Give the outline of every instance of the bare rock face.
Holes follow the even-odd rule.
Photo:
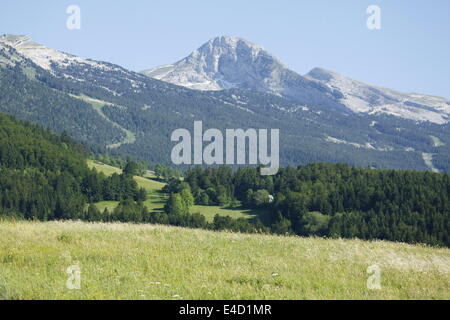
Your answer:
[[[332,91],[318,83],[309,80],[290,70],[275,57],[261,47],[249,41],[237,37],[221,36],[209,41],[186,58],[172,65],[167,65],[144,71],[142,72],[147,76],[196,90],[219,90],[236,88],[264,92],[297,100],[305,104],[322,104],[337,108],[342,107],[336,102]]]
[[[260,47],[248,41],[239,38],[223,36],[211,40],[192,53],[184,59],[174,64],[160,67],[142,72],[151,77],[199,90],[219,90],[251,85],[261,81],[270,79],[273,70],[282,67],[278,61]]]

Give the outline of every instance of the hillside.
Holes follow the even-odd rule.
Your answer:
[[[86,151],[84,147],[75,142],[65,134],[59,136],[30,123],[16,120],[11,116],[0,114],[0,215],[33,220],[86,219],[84,209],[86,204],[99,201],[112,201],[125,199],[140,200],[145,199],[145,191],[140,189],[131,176],[125,173],[108,177],[88,168],[86,161]]]
[[[103,145],[116,143],[124,139],[125,134],[112,125],[95,110],[89,103],[48,87],[44,84],[33,77],[40,72],[45,74],[45,71],[41,70],[30,62],[23,62],[22,67],[6,68],[2,68],[2,63],[1,56],[2,52],[0,47],[0,111],[14,116],[22,120],[31,121],[42,126],[50,129],[54,132],[59,133],[65,131],[72,137],[79,141],[93,145]]]
[[[324,80],[316,73],[310,74],[311,79],[299,76],[292,80],[304,90],[305,99],[289,100],[274,94],[236,88],[219,91],[198,91],[156,80],[113,64],[85,59],[51,49],[36,43],[26,36],[0,36],[0,112],[11,114],[23,120],[32,121],[55,132],[66,131],[72,137],[87,144],[96,152],[110,151],[142,160],[170,164],[170,153],[173,145],[170,140],[171,133],[178,128],[192,129],[194,120],[203,121],[204,129],[215,128],[222,130],[233,128],[280,129],[280,159],[282,165],[296,165],[317,162],[345,163],[361,167],[446,171],[450,171],[450,124],[439,121],[416,121],[417,117],[405,119],[389,113],[353,112],[358,110],[348,109],[342,110],[341,105],[333,96],[334,86],[349,95],[348,100],[361,97],[378,106],[378,100],[390,102],[406,98],[400,94],[388,99],[380,99],[380,92],[373,90],[358,82],[347,85],[347,79]],[[401,110],[426,109],[422,98],[416,100],[407,98],[408,105]],[[356,92],[349,90],[353,85],[357,85]],[[423,119],[436,119],[432,116]]]
[[[17,121],[9,116],[0,113],[0,215],[10,215],[30,219],[58,219],[76,215],[82,210],[85,199],[80,187],[81,180],[89,174],[81,148],[73,142],[66,136],[56,136],[47,131],[29,123]]]
[[[258,218],[265,222],[270,222],[269,214],[266,210],[256,209],[246,209],[239,206],[231,208],[227,206],[209,205],[210,206],[200,205],[196,205],[191,208],[191,213],[199,213],[205,217],[207,222],[212,222],[216,214],[220,216],[227,216],[235,219],[240,218],[250,219]],[[147,196],[144,204],[151,213],[162,212],[166,201],[167,201],[167,194],[161,193],[162,189],[166,184],[162,182],[157,181],[153,175],[148,174],[144,177],[136,176],[134,178],[139,187],[143,188],[147,191]],[[88,166],[108,176],[112,175],[114,173],[120,174],[122,170],[118,168],[95,161],[88,160]],[[109,211],[113,211],[119,204],[119,201],[102,201],[95,204],[102,213],[106,207]]]
[[[367,242],[356,240],[330,240],[318,238],[305,238],[223,233],[158,226],[123,224],[93,224],[77,222],[24,222],[2,221],[0,225],[1,240],[0,245],[0,299],[450,299],[450,250],[386,242]],[[81,269],[81,290],[68,290],[66,268],[77,264]],[[368,290],[366,284],[368,277],[367,268],[375,264],[381,268],[381,290]]]

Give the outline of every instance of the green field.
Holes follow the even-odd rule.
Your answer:
[[[191,209],[191,213],[199,213],[205,216],[206,220],[209,222],[213,221],[215,215],[217,214],[221,216],[228,216],[235,219],[241,218],[250,219],[258,218],[264,223],[270,223],[269,212],[262,209],[254,210],[247,209],[240,207],[230,207],[210,206],[194,205]]]
[[[109,176],[115,173],[120,174],[122,173],[122,170],[118,168],[105,164],[99,162],[94,160],[87,160],[87,164],[89,168],[95,168],[98,172],[102,172],[107,176]]]
[[[152,172],[148,171],[145,177],[135,176],[134,178],[138,185],[140,187],[144,188],[147,192],[147,199],[144,203],[147,208],[152,212],[162,211],[166,200],[166,196],[160,192],[165,184],[156,180],[156,178]],[[122,173],[122,170],[118,168],[92,160],[88,160],[88,166],[91,168],[95,168],[98,172],[102,172],[106,175],[109,176],[115,173],[120,174]],[[110,211],[112,211],[118,206],[119,202],[117,201],[104,201],[96,203],[97,208],[102,212],[106,207]]]
[[[100,212],[105,212],[103,211],[107,208],[109,212],[111,212],[118,206],[119,202],[117,201],[103,201],[95,203],[96,207],[98,208]],[[88,205],[85,206],[88,207]]]
[[[0,299],[450,299],[450,250],[379,241],[341,240],[221,233],[162,226],[123,224],[93,224],[78,222],[29,222],[1,221],[0,226]],[[380,290],[369,290],[366,285],[368,277],[367,268],[376,263],[381,269]],[[69,290],[66,285],[68,279],[67,268],[76,264],[81,270],[81,290]]]
[[[205,216],[205,217],[208,222],[212,222],[215,215],[217,214],[221,216],[229,216],[236,219],[239,218],[251,219],[258,218],[264,223],[270,223],[269,213],[264,210],[251,210],[240,207],[203,206],[199,205],[196,205],[191,208],[191,213],[199,213]],[[147,199],[144,203],[147,208],[152,212],[158,212],[163,210],[167,196],[161,193],[161,190],[165,184],[156,180],[156,178],[152,172],[148,171],[145,177],[134,176],[134,178],[140,187],[144,188],[147,192]],[[108,176],[114,173],[121,174],[121,169],[92,160],[88,160],[88,166],[91,168],[96,168],[96,170],[103,173]],[[102,213],[106,207],[110,211],[114,210],[117,206],[119,202],[117,201],[103,201],[95,204]]]
[[[163,188],[165,184],[156,180],[156,178],[149,170],[145,176],[146,177],[135,176],[134,178],[138,185],[138,186],[143,188],[149,193],[159,192]],[[122,170],[118,168],[105,164],[92,160],[88,160],[87,163],[90,168],[95,168],[98,172],[102,172],[106,175],[109,176],[115,173],[117,174],[121,174]]]

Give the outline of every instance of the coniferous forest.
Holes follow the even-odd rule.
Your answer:
[[[12,117],[0,114],[0,214],[10,216],[28,219],[48,220],[63,219],[80,219],[84,218],[86,203],[104,200],[121,200],[132,199],[137,201],[142,200],[145,195],[129,174],[115,175],[108,177],[88,168],[86,162],[86,154],[83,147],[72,140],[65,134],[58,136],[29,123],[16,121]]]
[[[163,191],[168,195],[164,212],[150,213],[142,203],[146,198],[145,190],[139,189],[133,177],[140,166],[131,162],[124,164],[123,173],[107,176],[87,167],[86,160],[88,153],[84,147],[71,139],[64,133],[58,136],[33,124],[16,120],[10,116],[0,114],[0,215],[31,220],[56,220],[79,219],[91,221],[112,221],[167,224],[216,230],[230,230],[240,232],[260,232],[308,236],[378,239],[444,246],[450,246],[450,175],[429,172],[361,169],[342,164],[328,164],[320,163],[303,166],[281,168],[276,176],[260,176],[258,168],[242,168],[235,170],[228,167],[189,169],[182,180],[173,174]],[[269,213],[269,220],[263,224],[259,219],[250,220],[216,216],[213,222],[207,222],[204,216],[189,210],[194,204],[207,205],[234,206],[238,203],[248,209],[263,209]],[[93,203],[105,200],[121,201],[113,212],[100,212]]]
[[[234,173],[230,168],[205,169],[197,168],[187,172],[185,180],[190,185],[196,204],[224,204],[238,199],[248,208],[264,207],[271,212],[271,231],[277,233],[307,236],[314,235],[319,236],[387,240],[450,246],[450,175],[425,172],[363,169],[354,168],[344,164],[324,164],[320,163],[297,167],[282,168],[276,176],[261,176],[256,168],[239,169]]]

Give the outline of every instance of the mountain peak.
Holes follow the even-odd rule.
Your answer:
[[[345,113],[350,112],[376,114],[386,114],[413,120],[428,121],[441,124],[449,122],[450,118],[450,104],[447,99],[427,96],[406,94],[360,82],[323,68],[314,68],[307,74],[303,76],[289,69],[271,54],[258,45],[239,37],[223,35],[213,38],[185,58],[176,63],[144,71],[143,74],[156,79],[197,90],[219,90],[235,88],[264,92],[273,94],[287,98],[309,106],[325,106]]]
[[[47,48],[35,42],[29,37],[26,35],[3,34],[0,38],[0,44],[8,45],[8,46],[12,47],[18,51],[26,49],[30,50],[33,49],[38,49]]]
[[[282,63],[274,56],[262,47],[246,39],[234,36],[229,36],[225,35],[216,37],[210,40],[193,53],[200,52],[207,55],[219,56],[220,55],[231,55],[235,56],[236,60],[242,57],[246,57],[255,60],[259,55],[263,55],[268,58],[281,65]]]
[[[235,48],[240,44],[244,44],[249,47],[262,50],[262,47],[252,42],[240,37],[235,36],[223,35],[224,36],[219,36],[211,39],[204,45],[217,46],[226,46],[230,47]]]
[[[256,89],[258,86],[253,81],[270,83],[274,88],[278,86],[270,79],[274,73],[279,74],[275,70],[285,69],[281,62],[260,46],[253,43],[240,37],[223,35],[211,39],[185,58],[172,65],[167,65],[143,71],[144,75],[168,82],[198,90],[219,90],[233,88],[241,88]]]
[[[313,69],[305,76],[316,80],[321,80],[328,81],[333,78],[339,76],[337,73],[323,68],[321,68],[317,67]]]
[[[5,34],[0,37],[0,43],[12,47],[19,53],[31,60],[38,65],[43,68],[49,70],[51,69],[51,63],[53,62],[62,60],[67,58],[69,55],[61,53],[53,49],[48,48],[31,40],[28,36],[24,35],[19,35]]]
[[[4,34],[0,36],[0,42],[13,44],[21,42],[30,41],[32,40],[28,37],[29,36],[23,35]]]
[[[18,53],[31,60],[37,65],[46,70],[52,71],[52,64],[56,64],[60,66],[67,66],[74,62],[94,65],[95,63],[89,60],[74,56],[45,46],[35,42],[29,37],[25,35],[19,35],[5,34],[0,37],[0,45],[5,45],[14,48]]]

